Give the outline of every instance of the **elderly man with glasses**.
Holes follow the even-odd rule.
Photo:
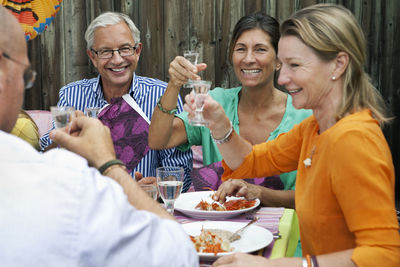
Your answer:
[[[157,107],[157,101],[164,92],[167,84],[160,80],[139,76],[135,74],[142,48],[140,41],[140,32],[130,18],[124,14],[112,12],[106,12],[94,19],[86,30],[85,37],[87,44],[87,53],[91,61],[96,68],[99,74],[97,78],[81,80],[67,85],[60,90],[58,106],[72,106],[82,111],[87,107],[96,107],[101,108],[110,103],[112,98],[119,98],[128,93],[150,122],[154,108]],[[190,173],[192,166],[192,156],[191,151],[185,152],[173,149],[155,151],[150,149],[133,169],[131,173],[137,179],[144,177],[154,177],[156,168],[160,166],[180,166],[184,168],[185,172],[183,191],[187,190],[191,184]],[[44,149],[49,146],[51,141],[46,133],[41,140],[41,147]],[[180,98],[175,112],[183,111],[183,105]],[[140,180],[145,183],[155,182],[154,178]],[[147,137],[145,143],[147,144]]]

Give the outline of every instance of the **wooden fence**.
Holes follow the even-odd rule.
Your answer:
[[[96,75],[95,69],[91,65],[85,51],[84,31],[91,20],[101,13],[107,11],[118,11],[130,15],[135,23],[141,31],[141,40],[143,48],[137,72],[139,75],[152,77],[167,81],[169,64],[176,55],[182,55],[183,50],[196,48],[201,52],[200,61],[208,64],[207,70],[202,74],[205,79],[212,80],[214,85],[229,88],[238,84],[228,59],[228,47],[233,27],[240,17],[261,9],[281,21],[296,10],[313,4],[325,2],[342,4],[352,11],[362,26],[368,41],[368,60],[366,68],[374,83],[383,95],[394,116],[397,116],[393,124],[385,129],[385,134],[392,150],[398,178],[397,191],[400,192],[400,118],[400,79],[395,77],[400,74],[400,0],[340,0],[336,1],[296,0],[84,0],[64,0],[60,11],[51,25],[43,34],[29,43],[29,54],[32,65],[38,72],[37,82],[33,88],[26,92],[24,109],[47,109],[58,102],[58,91],[65,84],[84,78],[90,78]]]

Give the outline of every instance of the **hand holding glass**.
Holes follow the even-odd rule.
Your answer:
[[[202,113],[205,99],[208,94],[209,91],[211,86],[212,81],[196,80],[191,82],[191,84],[193,88],[194,98],[194,100],[196,108],[194,118],[190,119],[190,123],[195,126],[207,126],[208,124],[204,119]]]
[[[141,189],[147,193],[152,199],[156,200],[157,198],[158,193],[157,188],[155,185],[149,184],[140,184]]]
[[[198,63],[199,53],[195,51],[189,50],[184,52],[184,58],[191,62],[195,67]],[[189,79],[187,84],[184,85],[185,88],[192,88],[192,80]]]
[[[58,128],[62,128],[71,125],[72,119],[74,116],[75,111],[74,107],[66,106],[59,107],[57,106],[52,106],[50,108],[53,119],[55,123],[55,127]]]
[[[157,183],[160,194],[163,201],[165,205],[167,211],[172,215],[174,211],[174,205],[175,201],[179,196],[181,192],[183,184],[184,173],[184,169],[181,167],[158,167],[156,170]]]

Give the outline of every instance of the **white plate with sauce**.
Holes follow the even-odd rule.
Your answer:
[[[273,237],[272,233],[268,230],[259,226],[251,225],[241,234],[241,238],[231,243],[231,247],[233,247],[233,251],[230,252],[218,253],[215,256],[214,253],[198,253],[200,259],[205,260],[214,260],[222,256],[231,254],[237,252],[250,253],[261,249],[269,245],[273,241]],[[246,223],[225,221],[197,221],[199,222],[186,223],[182,225],[187,234],[194,236],[200,235],[201,229],[219,229],[232,232],[232,233],[246,225]]]
[[[228,211],[209,211],[197,209],[195,207],[201,200],[206,201],[209,203],[213,203],[214,202],[211,197],[214,192],[212,191],[201,191],[197,192],[193,192],[185,193],[181,194],[175,202],[174,208],[187,216],[198,219],[202,219],[217,220],[230,218],[251,210],[255,208],[260,205],[260,200],[256,199],[254,206],[244,209]],[[227,201],[237,199],[242,199],[244,198],[231,197],[227,197]]]

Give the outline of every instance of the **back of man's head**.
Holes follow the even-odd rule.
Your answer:
[[[17,20],[11,13],[11,12],[1,5],[0,6],[0,26],[1,24],[0,31],[0,50],[4,50],[7,49],[7,53],[12,54],[14,51],[15,46],[13,45],[15,41],[14,37],[15,38],[19,38],[21,34],[24,34],[22,28]]]
[[[0,49],[4,49],[8,45],[9,33],[10,30],[8,25],[9,23],[9,13],[4,7],[0,5],[0,26],[1,24],[0,31]]]
[[[8,132],[13,128],[22,104],[23,94],[22,72],[20,75],[21,82],[16,82],[14,77],[15,73],[15,66],[11,66],[10,64],[21,64],[16,62],[15,56],[18,55],[26,57],[26,46],[24,34],[22,28],[15,17],[4,7],[0,4],[0,84],[0,130]],[[20,68],[22,66],[16,66]]]

